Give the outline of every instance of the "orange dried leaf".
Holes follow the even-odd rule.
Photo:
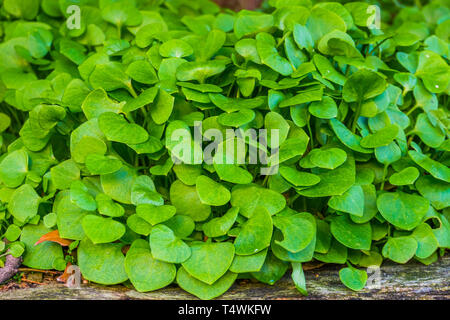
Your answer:
[[[59,283],[60,282],[66,283],[68,279],[72,273],[70,273],[68,272],[69,268],[72,264],[69,262],[68,262],[65,269],[63,274],[59,277],[56,279]]]
[[[35,244],[35,246],[41,243],[48,241],[55,242],[61,245],[62,246],[69,246],[72,242],[72,240],[64,239],[60,237],[59,232],[58,230],[54,230],[42,236]]]

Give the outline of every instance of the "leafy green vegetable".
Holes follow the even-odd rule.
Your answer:
[[[23,256],[23,264],[32,268],[64,270],[68,261],[79,265],[84,279],[106,285],[127,282],[142,292],[161,289],[173,283],[202,299],[212,299],[226,292],[237,278],[250,278],[271,285],[292,268],[291,279],[301,294],[308,294],[302,265],[314,259],[325,263],[348,264],[338,272],[341,280],[351,290],[363,290],[368,276],[361,268],[381,264],[385,258],[403,264],[413,258],[428,265],[450,248],[450,193],[448,97],[450,80],[448,58],[448,5],[439,0],[430,0],[418,7],[398,2],[380,2],[381,16],[375,17],[369,2],[331,2],[303,0],[266,0],[260,10],[235,12],[223,9],[209,1],[97,1],[3,0],[0,5],[0,234],[8,243],[0,241],[0,266],[6,255]],[[74,3],[81,9],[80,28],[69,29],[67,8]],[[52,241],[36,242],[48,233],[59,234],[62,244],[72,242],[68,249]]]

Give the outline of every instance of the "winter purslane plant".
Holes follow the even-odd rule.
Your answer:
[[[402,264],[414,259],[426,264],[434,263],[450,246],[450,177],[448,99],[450,72],[448,62],[450,11],[446,1],[433,1],[421,7],[381,7],[381,11],[365,2],[312,2],[308,0],[269,0],[259,12],[222,10],[210,1],[81,0],[2,0],[0,18],[0,261],[7,255],[24,256],[23,264],[31,268],[64,270],[69,262],[78,265],[85,280],[107,285],[129,281],[139,291],[157,290],[173,283],[202,299],[212,299],[226,292],[237,278],[252,278],[271,285],[292,269],[292,280],[301,293],[306,294],[302,263],[316,260],[327,263],[348,264],[338,273],[343,283],[352,290],[362,290],[368,278],[364,268],[381,265],[385,258]],[[267,129],[266,144],[243,135],[226,136],[231,132]],[[253,147],[267,155],[264,163],[248,161]],[[236,149],[239,162],[223,161]],[[217,142],[209,159],[204,145]],[[201,141],[192,138],[200,131]]]

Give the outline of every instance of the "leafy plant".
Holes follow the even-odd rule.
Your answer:
[[[80,28],[68,29],[66,9],[72,1],[4,0],[0,9],[0,258],[23,255],[26,267],[62,270],[72,249],[85,279],[107,285],[131,281],[136,290],[144,292],[163,288],[175,281],[183,289],[202,299],[212,299],[226,292],[238,277],[254,279],[272,285],[292,268],[291,278],[301,294],[308,294],[302,264],[313,260],[348,265],[338,272],[343,284],[353,290],[363,290],[368,276],[362,268],[381,264],[385,258],[402,264],[414,259],[429,265],[450,247],[449,91],[448,38],[450,10],[444,0],[434,0],[420,8],[383,1],[381,28],[373,28],[367,2],[266,1],[260,11],[231,12],[207,0],[153,1],[77,1],[81,9]],[[211,128],[225,136],[227,128],[241,133],[248,129],[268,129],[267,147],[244,137],[225,140],[209,160],[205,147],[217,137],[204,136],[204,142],[193,141],[199,121],[205,135]],[[269,153],[265,163],[248,163],[252,147]],[[171,138],[176,132],[190,138],[182,152]],[[265,176],[260,169],[277,166],[279,170]],[[236,156],[230,151],[242,142],[245,148]],[[220,161],[233,157],[244,161],[231,163]]]

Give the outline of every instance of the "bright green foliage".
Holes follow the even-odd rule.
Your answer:
[[[310,0],[266,0],[260,10],[234,12],[222,9],[208,0],[147,1],[111,0],[94,1],[2,0],[0,10],[0,239],[0,266],[8,254],[24,257],[23,264],[32,268],[64,270],[67,260],[77,264],[86,280],[107,285],[126,282],[142,292],[160,289],[174,283],[201,299],[214,299],[228,290],[237,278],[255,279],[271,286],[291,269],[291,279],[301,294],[307,294],[303,264],[313,260],[349,265],[339,271],[340,280],[351,290],[363,290],[368,277],[363,268],[390,260],[403,264],[413,259],[429,264],[450,248],[450,127],[448,105],[450,78],[448,49],[449,7],[444,0],[423,1],[421,8],[407,5],[415,1],[381,1],[381,28],[371,22],[369,3],[358,1],[331,2]],[[82,9],[81,29],[68,29],[66,7],[74,1]],[[47,241],[34,246],[43,235],[57,230],[61,238],[73,241],[69,248]],[[251,140],[248,129],[265,129],[267,134]],[[254,154],[267,154],[252,163]],[[236,137],[226,137],[232,129]]]

